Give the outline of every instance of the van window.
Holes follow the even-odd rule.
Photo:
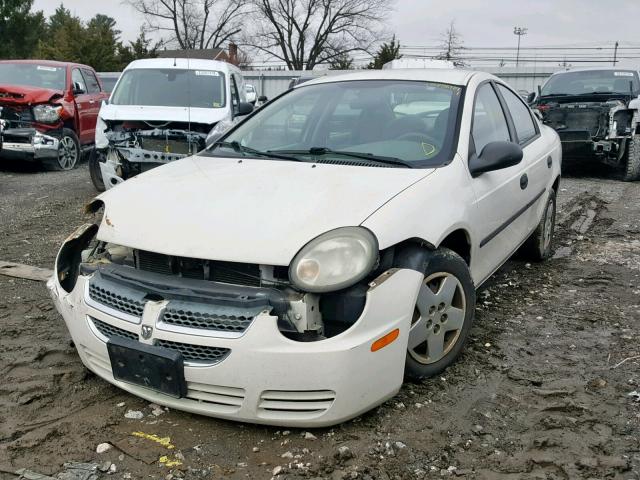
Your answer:
[[[117,105],[166,106],[176,107],[219,108],[224,107],[226,102],[225,87],[225,76],[222,72],[210,70],[190,70],[170,68],[166,69],[138,68],[140,69],[131,69],[124,72],[111,97],[111,103]]]

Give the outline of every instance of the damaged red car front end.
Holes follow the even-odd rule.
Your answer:
[[[85,79],[91,74],[95,78],[95,72],[89,67],[68,63],[30,60],[0,61],[0,135],[1,141],[0,156],[4,158],[14,158],[52,161],[53,166],[66,170],[74,167],[79,159],[82,144],[91,141],[95,127],[95,118],[91,118],[91,110],[81,111],[81,99],[87,97],[88,103],[99,108],[100,101],[107,96],[101,90],[99,83],[95,80],[95,86]],[[76,82],[72,79],[74,75],[83,82]],[[97,92],[88,91],[92,85]]]

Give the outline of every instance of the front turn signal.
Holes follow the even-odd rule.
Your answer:
[[[385,347],[393,342],[398,338],[399,334],[399,329],[395,329],[373,342],[371,346],[371,352],[375,352]]]

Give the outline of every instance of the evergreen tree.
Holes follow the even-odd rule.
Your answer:
[[[396,39],[394,34],[390,42],[386,42],[381,45],[374,57],[372,62],[370,62],[367,68],[372,69],[382,69],[383,65],[393,60],[402,58],[402,55],[398,52],[400,52],[400,43]]]
[[[0,0],[0,58],[28,58],[33,57],[37,49],[38,41],[45,29],[45,18],[41,11],[35,12],[31,12],[33,0]]]

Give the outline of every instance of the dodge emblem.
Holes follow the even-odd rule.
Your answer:
[[[142,325],[141,330],[141,334],[142,338],[146,340],[150,338],[152,334],[153,330],[153,327],[145,325]]]

